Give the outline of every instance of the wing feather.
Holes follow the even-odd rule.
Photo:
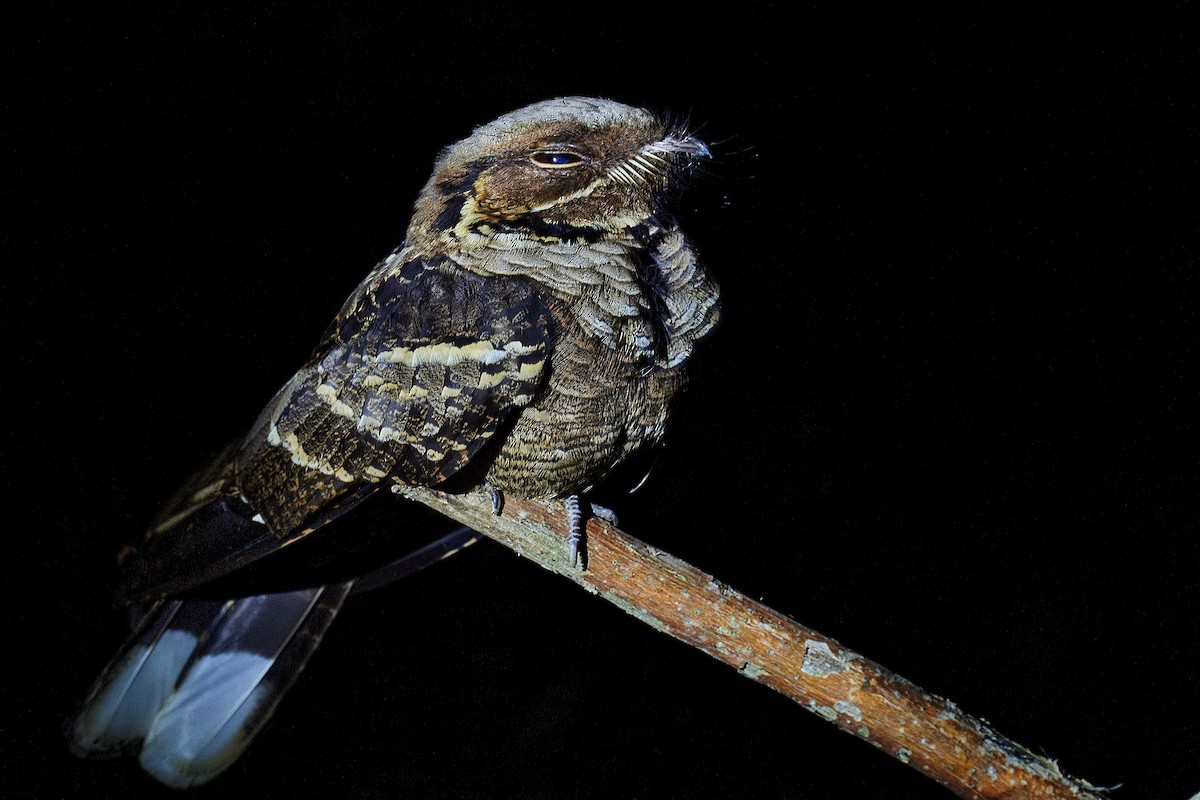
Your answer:
[[[456,475],[481,454],[514,413],[536,397],[545,380],[551,318],[542,300],[521,280],[445,273],[420,260],[396,269],[377,271],[346,303],[308,364],[292,377],[260,415],[248,434],[185,485],[138,547],[126,556],[123,595],[129,601],[155,600],[196,587],[258,559],[316,530],[374,493],[388,481],[437,486]]]

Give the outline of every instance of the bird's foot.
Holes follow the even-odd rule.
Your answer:
[[[565,498],[568,526],[567,552],[568,558],[572,567],[580,566],[581,569],[586,570],[586,518],[581,507],[580,496],[573,494]]]
[[[486,487],[490,495],[492,515],[500,516],[502,512],[504,503],[504,497],[501,491],[489,485]]]
[[[589,504],[591,511],[590,516],[600,519],[615,527],[618,526],[618,519],[614,510],[610,508],[596,504]]]
[[[595,517],[615,526],[617,522],[616,514],[609,508],[582,501],[578,494],[565,497],[568,525],[567,556],[573,568],[577,566],[586,572],[587,566],[586,537],[586,524],[588,518]]]

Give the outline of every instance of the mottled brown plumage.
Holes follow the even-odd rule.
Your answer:
[[[702,143],[647,111],[591,98],[559,98],[522,109],[488,123],[442,153],[416,204],[404,244],[376,266],[343,306],[311,358],[268,404],[248,434],[181,490],[140,544],[125,557],[127,600],[154,602],[181,592],[250,562],[322,526],[380,488],[396,483],[463,489],[480,486],[537,498],[569,497],[587,492],[630,454],[662,437],[671,401],[685,383],[685,361],[717,320],[718,294],[667,209],[684,171],[708,150]],[[193,759],[154,773],[173,783],[202,782],[216,772]],[[75,733],[76,748],[90,752],[110,746],[86,711]],[[318,637],[348,587],[343,586],[321,605]],[[237,748],[217,748],[231,761],[266,717],[260,708]],[[102,694],[128,662],[118,660],[96,688]],[[268,694],[277,699],[286,683],[276,681]]]

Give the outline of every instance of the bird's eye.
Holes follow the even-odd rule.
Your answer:
[[[584,161],[583,157],[573,152],[558,150],[550,150],[534,152],[530,158],[535,165],[545,168],[556,169],[577,166]]]

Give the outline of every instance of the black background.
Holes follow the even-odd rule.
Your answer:
[[[107,604],[119,542],[141,530],[176,483],[242,427],[305,357],[347,293],[397,242],[438,149],[501,113],[553,95],[591,94],[688,115],[717,155],[680,213],[725,294],[724,324],[694,360],[694,378],[649,484],[614,503],[626,529],[882,663],[1096,785],[1125,784],[1113,798],[1179,798],[1200,791],[1197,286],[1198,67],[1195,20],[1188,13],[1003,11],[962,3],[953,11],[818,10],[746,3],[709,12],[604,6],[305,6],[164,3],[78,11],[47,5],[35,21],[6,12],[3,253],[5,558],[12,600],[1,775],[9,797],[164,796],[132,763],[83,763],[67,754],[59,728],[124,634],[120,615]],[[947,797],[947,791],[774,694],[486,541],[448,563],[350,603],[271,725],[231,771],[195,796],[318,797]],[[352,537],[410,525],[400,500],[385,499],[346,519],[336,535]]]

